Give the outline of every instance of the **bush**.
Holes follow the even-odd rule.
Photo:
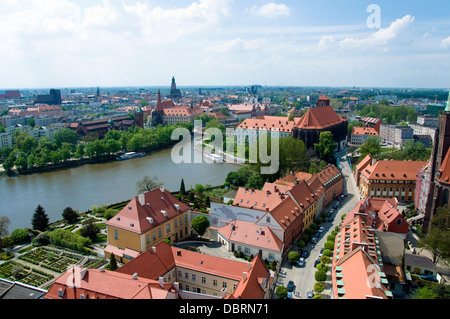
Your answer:
[[[315,232],[312,228],[311,226],[309,229],[308,227],[305,231],[305,234],[309,236],[312,236],[314,233]]]
[[[324,271],[325,273],[328,272],[329,268],[328,266],[322,263],[320,263],[315,267],[320,271]]]
[[[324,248],[332,251],[334,250],[334,242],[332,241],[327,241],[326,243],[325,241]]]
[[[313,299],[323,299],[323,296],[319,294],[317,294],[313,296]]]
[[[333,256],[333,252],[331,250],[327,249],[326,248],[323,252],[323,256],[331,257]]]
[[[325,272],[322,270],[318,270],[317,272],[316,270],[315,276],[315,280],[319,282],[321,282],[325,281],[327,276]]]
[[[287,292],[288,294],[287,288],[281,285],[277,286],[277,287],[275,292],[278,297],[278,298],[283,299],[285,299],[287,296]]]
[[[321,282],[316,282],[314,286],[314,291],[318,293],[320,293],[324,291],[325,287],[323,283]]]
[[[290,251],[288,254],[288,259],[293,263],[299,262],[298,261],[300,257],[299,253],[295,251]]]
[[[60,246],[76,250],[81,252],[86,253],[87,251],[86,247],[91,245],[92,241],[89,239],[71,232],[63,229],[56,229],[47,233],[50,239],[50,242],[57,246]]]
[[[297,247],[300,248],[300,249],[305,247],[306,245],[306,243],[302,240],[301,240],[297,242]]]

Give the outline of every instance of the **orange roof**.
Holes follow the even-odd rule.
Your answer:
[[[182,108],[181,106],[179,107],[164,108],[163,112],[165,116],[194,116],[198,115],[203,114],[203,111],[198,107],[183,106]]]
[[[135,233],[142,234],[153,228],[163,224],[169,220],[176,217],[189,210],[189,207],[178,200],[169,192],[164,190],[164,188],[156,188],[156,189],[134,197],[121,211],[112,218],[106,222],[106,225],[111,226],[130,231]]]
[[[139,276],[134,279],[131,275],[113,271],[94,269],[83,269],[78,266],[74,266],[70,272],[70,269],[57,278],[52,286],[44,296],[47,299],[79,299],[83,297],[87,299],[95,298],[102,299],[166,299],[169,295],[169,291],[174,285],[165,282],[162,289],[158,281],[144,278]],[[64,293],[62,297],[59,297],[59,291]]]
[[[370,127],[353,127],[352,131],[352,135],[364,135],[377,136],[379,135],[377,131],[374,128]]]
[[[275,181],[274,183],[276,184],[290,186],[294,186],[296,182],[303,181],[301,180],[306,180],[310,179],[313,175],[305,172],[293,172],[293,173],[286,176],[282,178]]]
[[[381,283],[380,278],[376,271],[377,262],[364,250],[362,246],[359,246],[358,248],[352,251],[333,265],[332,273],[333,289],[333,295],[335,299],[342,297],[348,299],[367,299],[371,298],[382,299],[389,299],[384,291],[389,291],[385,284]],[[336,267],[340,267],[340,271],[336,271]]]
[[[367,165],[361,172],[367,179],[371,180],[375,179],[386,180],[400,180],[415,181],[417,177],[418,170],[424,167],[428,162],[426,161],[407,161],[385,160],[381,160],[372,165]]]
[[[269,227],[256,225],[256,223],[236,220],[222,227],[218,230],[220,234],[229,240],[235,242],[237,242],[279,252],[281,252],[283,248],[283,243],[279,239],[272,231]]]
[[[272,277],[269,277],[270,273],[267,269],[259,255],[258,255],[251,261],[251,267],[247,274],[246,278],[243,277],[237,286],[235,290],[227,299],[263,299],[265,290],[272,285]]]
[[[233,205],[236,206],[255,209],[263,211],[267,211],[276,207],[280,203],[281,203],[286,196],[284,191],[286,187],[279,185],[274,185],[273,188],[268,186],[263,190],[258,190],[242,187],[239,188],[236,195],[234,199]]]
[[[309,108],[306,112],[301,118],[295,126],[296,128],[303,129],[322,129],[334,126],[343,122],[347,121],[347,119],[340,116],[336,113],[332,106],[328,105],[329,106],[317,107]]]
[[[272,209],[270,213],[274,219],[278,222],[281,227],[285,230],[294,223],[294,221],[298,218],[302,219],[302,215],[303,211],[294,201],[289,195],[288,197],[277,206],[273,209]]]
[[[368,165],[370,164],[372,159],[370,155],[366,155],[356,166],[356,171],[360,171]]]
[[[441,168],[440,166],[439,171],[441,174],[439,180],[440,183],[450,184],[450,162],[449,164],[450,158],[450,147],[445,156],[444,159],[441,164]]]
[[[245,129],[249,129],[265,131],[293,132],[292,129],[295,125],[301,118],[296,118],[292,121],[288,121],[288,117],[274,116],[261,116],[263,117],[251,118],[246,119],[236,128]]]

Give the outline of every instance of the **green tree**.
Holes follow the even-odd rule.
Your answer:
[[[15,245],[19,245],[27,242],[29,238],[28,236],[29,232],[28,230],[21,228],[16,228],[11,232],[10,239],[12,244]]]
[[[192,228],[201,236],[203,236],[206,230],[209,226],[209,221],[206,216],[202,215],[197,215],[192,221]]]
[[[360,159],[363,159],[366,155],[370,155],[373,158],[377,156],[381,151],[381,146],[379,138],[374,136],[369,136],[361,146],[359,149],[360,154],[361,153]]]
[[[91,220],[90,219],[80,231],[80,234],[84,237],[91,239],[94,242],[97,236],[100,232],[100,228]]]
[[[286,299],[288,293],[287,288],[281,285],[279,285],[278,287],[277,285],[275,292],[278,298],[281,299]]]
[[[291,262],[291,263],[295,264],[299,260],[300,256],[298,252],[294,251],[290,251],[288,254],[288,258]]]
[[[319,136],[319,142],[315,144],[314,143],[314,147],[318,153],[320,158],[324,159],[324,160],[328,161],[332,155],[333,155],[336,148],[336,143],[334,142],[332,133],[328,131],[324,131],[326,132],[321,132]]]
[[[179,193],[181,196],[185,196],[186,195],[186,191],[185,186],[184,179],[182,179],[180,184],[180,188]]]
[[[53,135],[53,142],[58,146],[56,147],[61,147],[63,143],[67,143],[74,146],[77,144],[78,140],[78,136],[77,132],[71,129],[68,128],[56,131]]]
[[[45,231],[48,229],[49,225],[49,218],[44,209],[41,205],[38,205],[32,217],[31,223],[33,229],[41,231]]]
[[[319,270],[315,272],[315,280],[319,282],[322,282],[326,280],[326,272],[323,271],[323,270]]]
[[[246,187],[253,189],[261,189],[264,185],[264,180],[260,173],[255,173],[251,175],[247,182],[245,186]]]
[[[62,216],[68,223],[72,224],[76,222],[79,218],[79,215],[77,211],[72,209],[71,207],[66,207],[63,211]]]
[[[110,261],[108,265],[108,270],[113,271],[115,271],[118,267],[115,255],[112,252],[110,256]]]
[[[320,293],[324,291],[325,287],[323,283],[321,282],[316,282],[314,286],[314,291],[318,293]]]

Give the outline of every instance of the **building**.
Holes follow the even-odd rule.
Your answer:
[[[398,201],[396,198],[389,198],[367,197],[357,203],[355,207],[348,213],[343,221],[344,224],[358,215],[366,215],[368,219],[365,220],[366,224],[370,226],[372,229],[384,232],[389,232],[398,234],[401,238],[405,239],[408,233],[409,228],[408,224],[402,215],[397,209]]]
[[[313,108],[309,108],[301,118],[295,125],[292,131],[292,137],[300,139],[304,142],[307,149],[314,147],[314,144],[319,142],[320,132],[331,131],[333,138],[337,145],[337,150],[341,150],[346,145],[347,139],[347,132],[348,122],[347,118],[338,115],[330,104],[328,96],[322,95],[317,102],[317,106]]]
[[[45,95],[37,95],[35,100],[34,103],[36,104],[40,104],[57,105],[61,105],[62,100],[61,95],[61,90],[51,89],[50,90],[49,94]]]
[[[359,187],[360,193],[363,198],[370,196],[376,197],[389,198],[395,197],[400,201],[413,201],[415,197],[416,186],[418,170],[424,167],[428,163],[425,161],[412,161],[376,160],[367,155],[356,167],[355,175],[357,183]]]
[[[324,194],[323,207],[329,205],[333,200],[337,198],[343,193],[344,187],[344,178],[341,172],[335,165],[330,164],[325,168],[320,171],[312,177],[316,176],[319,180],[323,186],[324,190]]]
[[[69,128],[74,130],[81,136],[85,136],[91,134],[97,134],[101,139],[109,130],[128,130],[129,128],[133,128],[137,126],[137,122],[133,118],[129,116],[115,116],[117,117],[106,118],[89,121],[76,122],[69,125]]]
[[[6,90],[5,93],[0,93],[0,100],[5,99],[20,99],[22,97],[19,91],[17,90]]]
[[[196,117],[202,115],[204,111],[199,107],[195,106],[177,106],[179,107],[165,108],[163,111],[163,125],[171,124],[186,123],[193,122]]]
[[[295,117],[293,121],[289,121],[287,117],[273,116],[262,116],[255,118],[248,118],[243,121],[235,130],[236,140],[236,145],[244,145],[247,140],[249,145],[254,145],[258,140],[259,136],[262,132],[266,134],[271,137],[277,134],[280,138],[290,136],[292,137],[293,129],[296,124],[300,119]]]
[[[236,220],[218,229],[218,241],[226,247],[228,251],[241,252],[246,256],[254,256],[259,255],[263,260],[266,259],[270,262],[275,261],[280,264],[282,260],[283,246],[282,241],[278,238],[270,228],[266,226],[261,226],[251,222],[237,220]]]
[[[365,128],[371,128],[375,129],[376,132],[379,133],[381,124],[383,124],[382,120],[378,119],[379,118],[367,117],[362,117],[360,120],[363,124]]]
[[[46,292],[45,290],[27,285],[16,281],[11,281],[0,277],[0,300],[13,299],[21,299],[26,300],[37,299],[41,299]]]
[[[157,280],[177,286],[179,299],[203,299],[207,298],[214,299],[220,298],[231,299],[268,299],[274,282],[273,278],[259,255],[256,255],[250,263],[203,254],[171,246],[164,242],[160,242],[136,258],[119,268],[116,272],[129,275],[136,274],[143,278]]]
[[[442,207],[449,202],[450,186],[450,157],[449,153],[450,139],[450,93],[444,110],[443,110],[439,116],[439,123],[434,145],[429,163],[429,183],[430,186],[429,193],[425,206],[425,214],[423,222],[423,232],[426,234],[430,226],[430,222],[434,215],[438,207]]]
[[[406,141],[413,141],[414,130],[410,126],[406,126],[390,124],[382,124],[380,127],[379,137],[380,137],[382,143],[386,143],[386,144],[394,146],[396,148],[400,149]]]
[[[161,187],[135,197],[118,213],[112,218],[106,222],[108,237],[108,245],[105,249],[105,255],[110,256],[112,252],[120,262],[126,262],[134,258],[138,255],[165,239],[175,242],[187,238],[191,232],[191,227],[190,208],[186,205],[176,199],[171,193]]]
[[[171,88],[169,96],[169,98],[174,99],[178,99],[182,97],[181,91],[178,88],[177,90],[175,79],[176,78],[172,77]]]
[[[417,124],[424,126],[426,126],[436,128],[438,127],[439,117],[426,114],[424,115],[418,115],[417,118]]]
[[[353,127],[352,129],[351,136],[350,140],[351,144],[358,145],[362,145],[366,141],[368,137],[374,136],[378,138],[378,133],[374,128],[368,127]]]
[[[13,134],[9,133],[0,133],[0,149],[7,147],[13,148]]]
[[[161,280],[154,280],[142,277],[135,274],[126,274],[116,271],[111,271],[107,270],[103,267],[99,269],[88,269],[77,266],[73,266],[56,279],[53,284],[43,297],[45,299],[178,299],[178,292],[174,283],[166,283]]]

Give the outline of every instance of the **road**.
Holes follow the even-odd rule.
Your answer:
[[[349,163],[345,161],[342,165],[341,171],[345,178],[344,187],[347,193],[347,197],[342,200],[342,205],[337,209],[333,215],[334,219],[332,222],[325,222],[319,225],[324,227],[324,231],[321,235],[317,244],[308,243],[305,249],[310,250],[310,255],[306,260],[305,267],[299,267],[291,264],[289,260],[285,257],[282,265],[281,272],[278,278],[276,286],[281,285],[287,286],[288,282],[292,280],[295,284],[294,291],[299,293],[299,297],[293,296],[294,300],[298,298],[303,299],[307,298],[307,291],[314,291],[314,285],[316,281],[314,277],[316,270],[314,263],[318,258],[320,251],[323,247],[327,237],[341,221],[342,215],[346,214],[355,207],[360,198],[360,194],[353,176]],[[324,299],[331,298],[331,268],[327,274],[327,280],[324,282],[325,290],[322,294]],[[336,199],[323,210],[328,212],[336,201]],[[290,250],[297,250],[296,245]]]

